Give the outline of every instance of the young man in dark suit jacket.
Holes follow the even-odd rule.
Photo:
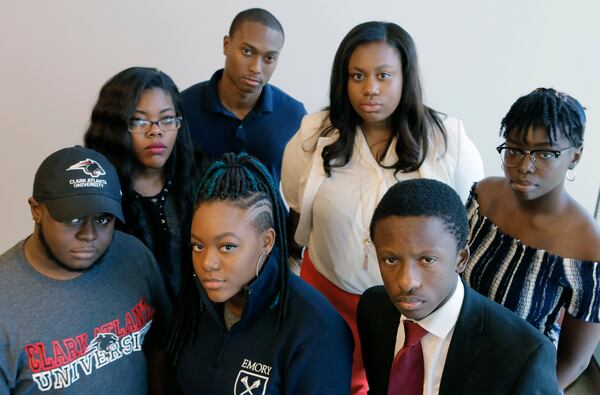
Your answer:
[[[358,327],[362,346],[363,358],[371,394],[445,394],[558,394],[555,348],[541,333],[512,312],[471,290],[459,277],[469,256],[466,246],[467,230],[467,215],[460,198],[452,188],[440,182],[426,179],[416,179],[395,184],[385,195],[374,212],[370,233],[376,249],[384,286],[372,287],[363,294],[358,306]]]

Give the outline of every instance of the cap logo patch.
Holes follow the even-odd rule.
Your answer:
[[[74,170],[80,170],[84,173],[94,178],[107,174],[99,163],[89,158],[78,162],[72,165],[66,169],[67,171]]]

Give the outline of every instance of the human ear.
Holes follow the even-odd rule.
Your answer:
[[[39,203],[32,197],[31,196],[28,200],[28,204],[29,204],[32,217],[34,224],[38,224],[41,217],[41,207]]]
[[[263,251],[267,254],[270,253],[273,247],[275,242],[276,234],[275,230],[272,228],[270,228],[261,233],[261,242]]]
[[[583,146],[581,146],[576,148],[572,156],[571,161],[569,165],[569,169],[572,170],[573,170],[581,159],[583,148]]]
[[[456,267],[455,271],[459,274],[463,272],[464,270],[470,254],[468,249],[470,248],[466,247],[458,251],[456,261]]]
[[[223,39],[223,53],[226,57],[227,56],[227,52],[228,46],[231,40],[229,36],[227,35],[225,35]]]

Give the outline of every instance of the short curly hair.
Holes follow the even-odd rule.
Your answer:
[[[449,186],[439,181],[431,179],[413,179],[398,183],[390,188],[379,203],[374,212],[370,226],[370,236],[373,241],[376,226],[378,222],[390,216],[407,217],[434,217],[442,220],[446,228],[455,238],[459,249],[463,249],[466,245],[468,230],[468,222],[466,209],[459,195]]]
[[[513,104],[501,123],[500,134],[505,140],[509,135],[513,138],[526,142],[528,130],[532,127],[542,127],[546,129],[550,144],[554,143],[560,135],[564,135],[574,147],[582,147],[586,121],[585,108],[578,100],[567,94],[551,88],[538,88],[528,94],[521,97]]]

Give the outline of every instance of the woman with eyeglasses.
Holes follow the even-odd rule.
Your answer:
[[[196,164],[202,155],[194,151],[190,134],[182,118],[182,107],[177,87],[169,76],[155,68],[131,67],[113,76],[102,88],[97,102],[92,111],[90,126],[85,135],[85,145],[104,154],[117,169],[121,183],[123,208],[126,222],[119,227],[138,237],[153,251],[163,275],[170,298],[174,300],[179,290],[182,276],[182,262],[189,259],[189,233],[192,209],[197,176]]]
[[[501,124],[501,135],[506,141],[497,148],[502,160],[505,178],[486,178],[474,186],[467,204],[470,225],[469,244],[471,255],[463,276],[471,287],[517,313],[541,331],[558,346],[557,373],[560,387],[564,389],[577,378],[587,366],[600,336],[600,228],[591,216],[565,189],[565,178],[570,181],[575,180],[575,168],[581,158],[586,117],[582,106],[575,98],[552,89],[539,88],[515,101]]]

